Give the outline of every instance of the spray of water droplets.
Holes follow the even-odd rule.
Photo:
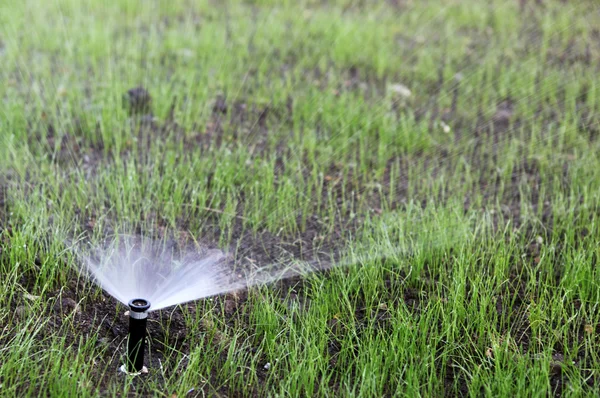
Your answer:
[[[84,275],[92,280],[109,294],[124,304],[135,298],[143,298],[150,301],[152,311],[248,287],[254,285],[268,283],[305,273],[313,269],[309,264],[289,263],[284,267],[279,264],[252,268],[235,262],[232,256],[219,249],[198,245],[179,247],[171,242],[163,240],[154,240],[137,236],[120,236],[106,246],[76,250]]]

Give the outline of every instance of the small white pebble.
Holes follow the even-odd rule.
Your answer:
[[[268,362],[264,365],[264,369],[267,370],[269,370],[271,366],[272,365]]]
[[[186,48],[184,48],[179,51],[179,53],[180,55],[185,58],[190,58],[194,57],[195,54],[193,50]]]
[[[393,84],[389,86],[389,90],[396,94],[398,94],[403,97],[406,98],[410,97],[412,94],[411,90],[405,86],[401,84]]]
[[[441,126],[444,133],[448,134],[451,130],[450,125],[449,127],[446,123],[442,122],[441,121]]]
[[[539,245],[543,244],[543,238],[541,236],[537,236],[536,241]]]

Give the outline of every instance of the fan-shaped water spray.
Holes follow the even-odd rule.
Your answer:
[[[187,244],[180,246],[164,239],[152,239],[144,236],[120,235],[109,241],[107,245],[99,247],[92,247],[81,244],[70,244],[71,249],[75,251],[83,274],[120,302],[128,306],[132,299],[141,298],[149,301],[152,305],[146,310],[153,311],[259,284],[267,283],[303,274],[319,269],[327,269],[333,265],[330,256],[328,262],[323,255],[319,261],[281,260],[258,266],[236,262],[233,256],[222,250],[199,244]]]
[[[133,298],[142,297],[153,303],[150,309],[152,311],[232,290],[242,286],[241,282],[235,280],[228,263],[229,258],[222,250],[201,248],[179,255],[173,251],[160,248],[160,242],[144,241],[140,239],[122,239],[112,244],[105,250],[96,249],[94,255],[82,255],[85,267],[93,280],[108,293],[126,306]]]

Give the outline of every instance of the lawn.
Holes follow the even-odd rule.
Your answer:
[[[0,3],[0,396],[235,396],[412,396],[600,396],[600,149],[600,8],[594,0],[494,0],[168,1],[29,0]],[[133,378],[117,371],[125,359],[128,322],[125,307],[82,275],[81,246],[100,248],[125,236],[140,236],[179,249],[219,248],[228,254],[232,274],[257,275],[258,284],[149,313],[148,373]]]

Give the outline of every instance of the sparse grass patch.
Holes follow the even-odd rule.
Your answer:
[[[592,2],[440,1],[218,2],[41,1],[0,5],[0,274],[0,394],[8,396],[121,396],[125,395],[186,396],[594,396],[600,394],[600,277],[598,269],[600,180],[597,65],[600,60],[597,5]],[[241,266],[257,267],[279,262],[305,260],[323,267],[324,271],[151,313],[148,375],[132,379],[116,372],[123,361],[127,325],[123,306],[80,277],[68,243],[82,236],[97,244],[104,238],[126,232],[180,241],[201,241],[227,249]],[[130,114],[124,94],[133,87],[145,87],[153,98],[146,114]],[[330,268],[332,256],[340,266]]]

